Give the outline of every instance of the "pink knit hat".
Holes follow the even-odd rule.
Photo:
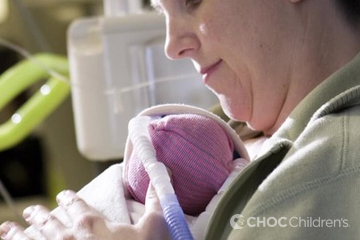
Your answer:
[[[232,163],[235,155],[248,159],[241,142],[237,135],[235,143],[233,133],[231,128],[224,127],[224,123],[221,119],[210,113],[191,107],[183,105],[161,105],[156,108],[162,108],[161,118],[156,119],[151,122],[148,128],[153,145],[156,151],[157,160],[164,163],[171,171],[172,175],[172,182],[174,189],[184,213],[191,215],[197,215],[205,210],[205,208],[224,182],[232,170]],[[131,196],[138,201],[144,203],[149,182],[149,178],[136,152],[129,153],[128,150],[125,156],[125,180],[127,189]],[[177,113],[166,113],[169,106],[180,111]],[[196,113],[189,113],[190,110],[200,110]],[[242,147],[239,150],[239,143]]]

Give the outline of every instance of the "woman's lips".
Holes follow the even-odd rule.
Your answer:
[[[207,67],[201,68],[200,72],[203,76],[203,80],[205,84],[209,81],[209,79],[211,76],[217,69],[222,61],[223,60],[219,60],[219,61]]]

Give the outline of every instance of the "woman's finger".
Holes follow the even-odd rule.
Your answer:
[[[55,237],[59,234],[62,236],[66,234],[67,232],[67,228],[63,225],[64,224],[60,221],[50,213],[48,209],[43,206],[38,205],[36,206],[31,206],[25,209],[23,213],[23,216],[26,221],[31,225],[37,229],[42,233],[42,235],[48,239],[58,239]],[[72,238],[68,238],[66,239],[70,239]]]
[[[160,201],[155,190],[155,189],[151,183],[150,181],[148,188],[145,201],[145,211],[148,212],[162,212],[162,207],[161,209]]]
[[[75,192],[68,190],[66,190],[59,193],[56,199],[60,207],[64,209],[68,216],[72,221],[74,225],[75,229],[85,229],[89,230],[94,231],[98,228],[103,229],[106,219],[105,217],[90,206],[83,200],[77,196]]]
[[[56,199],[60,207],[61,207],[67,212],[68,216],[72,219],[76,219],[79,215],[79,214],[83,214],[89,212],[93,212],[94,210],[89,206],[80,198],[76,195],[76,193],[70,190],[66,190],[61,192],[57,195]]]
[[[165,221],[159,199],[154,188],[150,182],[147,192],[145,203],[145,213],[136,226],[138,228],[142,229],[141,234],[144,234],[144,238],[151,235],[155,239],[170,239],[170,235]],[[156,229],[156,231],[153,230]]]
[[[160,201],[158,197],[155,189],[150,180],[149,185],[147,191],[145,202],[146,212],[161,212],[162,214],[162,209],[160,203]],[[170,169],[168,168],[166,168],[171,181],[172,183],[172,173]]]
[[[1,239],[6,240],[31,240],[24,232],[24,228],[23,228],[19,225],[17,223],[11,222],[6,222],[0,225],[0,235]]]

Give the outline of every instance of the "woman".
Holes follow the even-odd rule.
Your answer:
[[[360,1],[330,0],[176,0],[154,0],[152,4],[166,15],[167,27],[166,53],[171,59],[191,58],[198,71],[204,76],[203,81],[218,97],[225,112],[231,119],[245,123],[253,129],[264,133],[257,138],[247,139],[250,155],[255,156],[253,161],[238,177],[219,203],[207,229],[206,239],[357,239],[360,234],[360,197],[360,163],[358,157],[360,136],[360,56],[356,56],[360,48]],[[132,226],[110,224],[73,194],[61,195],[59,203],[75,218],[75,228],[65,228],[55,219],[48,216],[44,209],[27,219],[30,223],[39,226],[50,240],[55,235],[63,239],[164,239],[168,237],[153,190],[148,192],[147,212],[138,225]],[[9,228],[8,222],[0,227],[5,239],[27,239],[19,226]],[[245,128],[238,128],[240,136]]]

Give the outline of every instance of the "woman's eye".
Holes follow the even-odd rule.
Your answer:
[[[201,0],[185,0],[185,6],[189,7],[193,7],[199,5],[201,2]]]

